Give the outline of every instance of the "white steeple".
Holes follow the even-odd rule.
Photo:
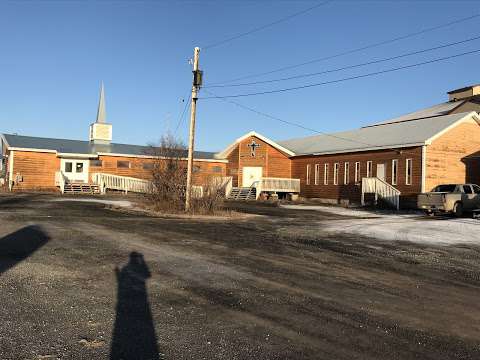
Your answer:
[[[98,105],[96,121],[90,125],[90,129],[89,138],[90,142],[101,144],[110,144],[112,140],[112,125],[107,123],[106,122],[106,110],[105,97],[104,86],[103,82],[101,83],[99,101]]]

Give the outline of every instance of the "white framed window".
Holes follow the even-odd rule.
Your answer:
[[[334,185],[338,185],[339,168],[339,163],[334,163],[334,180],[333,178]]]
[[[406,185],[411,185],[412,183],[413,164],[413,163],[412,159],[406,159]]]
[[[311,168],[311,166],[312,165],[308,164],[306,166],[306,185],[310,185]]]
[[[360,162],[355,162],[355,183],[358,183],[360,180]]]
[[[345,162],[344,167],[344,183],[345,185],[349,184],[349,162]]]
[[[392,167],[391,172],[392,170],[391,179],[392,179],[391,181],[392,185],[397,185],[398,171],[398,159],[393,159],[392,162]]]
[[[372,177],[372,173],[373,165],[372,161],[367,161],[367,172],[366,176],[368,177]]]
[[[324,185],[328,185],[329,179],[329,164],[324,164]]]
[[[314,183],[315,185],[319,185],[320,179],[320,164],[315,164],[315,172]]]

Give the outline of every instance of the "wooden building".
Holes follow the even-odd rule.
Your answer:
[[[213,176],[231,179],[233,189],[229,197],[239,199],[257,199],[260,195],[296,193],[303,197],[320,199],[327,202],[359,203],[372,193],[397,205],[401,200],[404,205],[412,204],[417,194],[443,183],[480,183],[479,155],[480,151],[480,84],[449,92],[449,101],[422,110],[355,130],[280,141],[274,141],[253,131],[240,137],[220,153],[195,152],[194,183],[200,185]],[[0,143],[2,155],[0,176],[15,190],[58,189],[56,174],[61,173],[71,182],[91,183],[93,174],[109,174],[121,177],[148,179],[154,157],[147,155],[147,147],[112,143],[112,125],[105,122],[104,96],[102,87],[96,122],[90,126],[89,141],[42,138],[3,134]]]

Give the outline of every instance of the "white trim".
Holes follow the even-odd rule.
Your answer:
[[[405,185],[411,186],[413,182],[413,160],[412,158],[409,158],[405,159],[405,180]],[[410,160],[411,168],[410,177],[410,181],[407,180],[409,180],[408,171],[408,163]]]
[[[393,185],[397,185],[398,183],[398,159],[392,159],[391,164],[391,184]],[[395,173],[394,171],[395,168]],[[395,167],[394,165],[395,163]]]
[[[422,146],[422,159],[421,157],[422,164],[422,168],[421,187],[421,191],[422,193],[426,191],[426,146]]]
[[[98,158],[98,155],[92,154],[71,153],[57,153],[57,157],[65,158],[86,159]]]
[[[356,163],[355,161],[355,169],[354,182],[356,183],[360,182],[361,178],[361,162],[357,161]],[[357,167],[358,164],[358,169]]]
[[[29,148],[13,147],[9,147],[10,150],[20,151],[31,152],[35,152],[52,153],[57,153],[57,151],[55,150],[43,149]]]
[[[417,142],[419,143],[414,143],[395,145],[387,146],[383,146],[367,148],[357,148],[345,150],[328,151],[322,152],[311,153],[299,154],[292,156],[294,157],[309,156],[326,155],[330,154],[353,153],[369,151],[382,150],[390,150],[400,148],[413,147],[422,146],[426,144],[423,142]]]
[[[345,162],[344,165],[344,185],[346,185],[350,183],[350,176],[349,178],[350,173],[350,169],[349,162]]]
[[[370,160],[366,162],[366,177],[372,177],[373,175],[373,161]],[[370,166],[370,172],[369,169],[369,164]]]
[[[255,132],[256,131],[251,131],[237,139],[224,150],[216,154],[216,157],[220,159],[225,159],[234,149],[237,144],[250,137],[256,137],[261,140],[275,148],[285,153],[290,156],[294,156],[295,153],[287,149],[268,138]]]
[[[333,176],[334,174],[333,183],[334,185],[338,185],[339,169],[339,163],[337,162],[338,163],[334,163],[334,172]]]
[[[464,122],[471,119],[472,117],[474,121],[476,121],[480,126],[480,118],[478,114],[476,112],[472,111],[464,116],[464,117],[458,120],[454,123],[445,128],[430,138],[426,140],[424,145],[429,145],[435,140],[443,135],[455,127]]]
[[[324,185],[328,185],[329,179],[329,165],[330,164],[326,163],[324,165]]]
[[[310,185],[311,183],[311,164],[306,164],[306,185]]]
[[[12,150],[10,150],[8,159],[9,169],[9,180],[8,178],[9,184],[9,188],[11,192],[13,183],[14,162],[14,151]]]
[[[124,154],[112,153],[108,153],[98,152],[97,154],[100,156],[104,156],[123,157],[139,158],[154,159],[166,159],[169,157],[162,156],[142,155]],[[223,159],[200,159],[194,158],[193,160],[196,162],[206,162],[223,163],[227,163],[230,161]],[[189,160],[186,158],[180,158],[180,160]]]
[[[9,145],[4,135],[5,134],[0,134],[0,136],[5,144],[7,145],[7,148],[9,148]]]
[[[314,185],[319,185],[320,175],[320,164],[316,163],[314,167],[315,174],[314,179]]]

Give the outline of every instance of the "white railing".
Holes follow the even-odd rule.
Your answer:
[[[201,186],[193,185],[192,188],[192,197],[196,198],[200,198],[204,196],[205,192],[213,189],[218,190],[224,190],[225,196],[227,198],[232,190],[232,185],[233,177],[222,177],[218,176],[212,177],[207,179],[206,184]]]
[[[65,185],[67,181],[67,179],[63,173],[62,171],[57,171],[55,174],[55,186],[59,186],[60,188],[61,193],[64,194]]]
[[[254,182],[251,186],[256,188],[256,198],[258,199],[261,193],[266,191],[273,192],[300,193],[300,179],[284,178],[279,178],[265,177],[260,180]]]
[[[379,197],[385,200],[393,206],[398,210],[400,203],[400,196],[401,192],[397,189],[383,180],[376,177],[367,177],[362,179],[361,202],[362,206],[365,205],[365,193],[371,193],[375,195],[375,201],[377,201]]]
[[[123,191],[126,193],[131,192],[142,193],[146,193],[150,192],[152,188],[152,184],[150,181],[136,178],[115,175],[102,173],[92,173],[92,179],[93,183],[99,185],[101,193],[104,194],[108,188],[109,189]]]

